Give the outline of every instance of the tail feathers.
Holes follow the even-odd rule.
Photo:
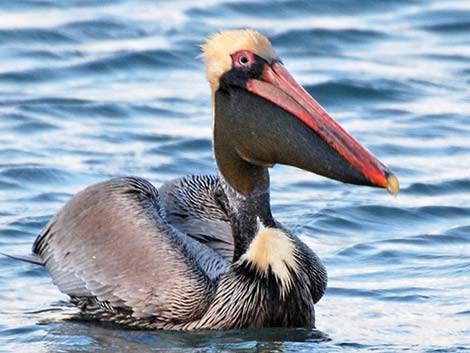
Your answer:
[[[22,261],[38,265],[44,266],[44,262],[42,258],[38,255],[33,253],[25,255],[16,255],[8,254],[1,252],[0,253],[0,254],[13,259]]]

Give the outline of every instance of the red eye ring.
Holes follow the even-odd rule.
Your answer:
[[[241,50],[237,52],[236,52],[231,55],[232,59],[232,63],[233,67],[239,67],[237,68],[244,67],[251,67],[256,61],[255,57],[253,53],[247,50]]]
[[[238,63],[243,66],[244,66],[248,65],[250,61],[248,57],[249,56],[244,55],[240,55],[238,59]]]

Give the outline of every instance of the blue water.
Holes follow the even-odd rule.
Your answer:
[[[268,35],[291,73],[352,133],[399,176],[403,192],[395,199],[382,190],[341,184],[292,168],[277,166],[272,170],[272,199],[275,216],[314,249],[325,262],[330,276],[328,292],[317,306],[317,330],[273,330],[184,333],[138,331],[71,320],[76,311],[53,285],[45,269],[0,257],[0,352],[170,352],[336,352],[363,351],[386,352],[470,352],[470,5],[468,1],[416,0],[242,1],[172,2],[125,0],[22,0],[0,1],[0,252],[27,253],[41,228],[73,194],[88,185],[117,175],[140,175],[158,185],[174,177],[192,173],[215,173],[211,147],[211,116],[210,95],[198,46],[209,33],[226,28],[253,27]]]

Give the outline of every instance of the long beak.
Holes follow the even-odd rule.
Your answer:
[[[341,127],[310,94],[298,84],[280,62],[276,62],[271,65],[265,65],[264,70],[260,79],[248,79],[247,90],[269,101],[288,112],[312,130],[359,172],[374,185],[385,188],[393,195],[399,194],[399,182],[394,174],[354,138]]]

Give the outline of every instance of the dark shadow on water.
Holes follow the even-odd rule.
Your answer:
[[[270,329],[255,329],[224,331],[197,331],[193,332],[159,331],[136,330],[114,325],[85,321],[73,317],[68,319],[54,322],[42,322],[48,333],[47,347],[50,352],[113,352],[117,349],[121,352],[247,352],[309,352],[317,350],[321,343],[331,341],[327,335],[317,330],[276,328]]]

